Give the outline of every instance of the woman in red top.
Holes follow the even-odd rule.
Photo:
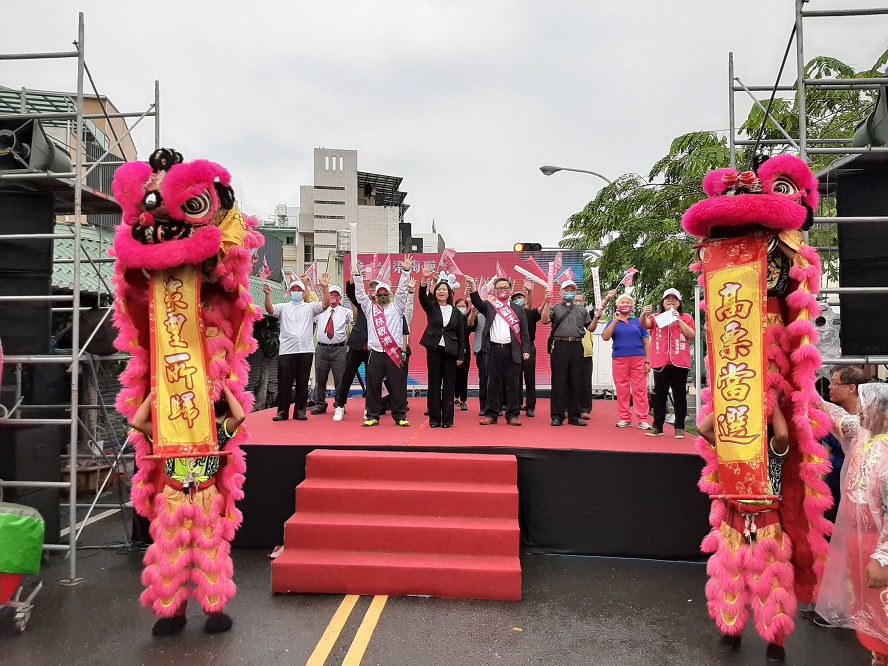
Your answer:
[[[681,312],[681,294],[674,288],[665,290],[657,315],[663,326],[651,315],[652,307],[646,305],[640,321],[643,326],[651,331],[651,366],[654,372],[653,418],[653,428],[646,434],[653,437],[662,436],[665,421],[668,392],[671,387],[675,412],[675,439],[681,439],[685,437],[684,428],[687,412],[686,382],[691,364],[690,342],[696,335],[693,316]],[[668,324],[663,321],[664,317],[670,317]]]

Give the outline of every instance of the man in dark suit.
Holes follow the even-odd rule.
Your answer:
[[[511,281],[505,277],[498,277],[494,284],[494,295],[485,300],[479,296],[474,279],[467,277],[472,304],[486,319],[487,324],[483,333],[482,350],[488,354],[489,365],[488,370],[487,401],[484,415],[479,422],[482,426],[496,423],[499,415],[498,407],[502,404],[501,387],[505,386],[506,419],[509,425],[520,426],[519,382],[522,362],[530,358],[530,340],[526,314],[523,308],[512,308],[508,302],[511,294]]]

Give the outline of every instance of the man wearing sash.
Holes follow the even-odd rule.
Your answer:
[[[511,281],[506,277],[499,277],[494,284],[494,294],[485,300],[479,296],[475,280],[467,276],[467,281],[473,306],[485,317],[488,324],[483,332],[482,349],[489,360],[487,387],[487,398],[484,414],[480,421],[481,426],[496,424],[502,403],[501,388],[505,385],[506,418],[509,425],[520,426],[519,384],[522,361],[530,358],[530,337],[524,308],[512,308],[508,302],[511,292]]]
[[[363,277],[357,266],[353,267],[356,298],[367,319],[369,357],[367,362],[366,383],[366,416],[363,425],[369,427],[378,425],[382,409],[382,385],[386,379],[389,390],[392,417],[399,426],[407,427],[411,424],[406,420],[407,404],[406,379],[402,369],[403,331],[404,316],[407,308],[408,292],[409,274],[413,264],[413,258],[408,254],[401,263],[402,272],[396,289],[394,301],[391,300],[391,286],[380,281],[375,288],[376,303],[372,301],[365,290]]]

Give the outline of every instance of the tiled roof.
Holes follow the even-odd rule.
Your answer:
[[[111,281],[114,271],[114,263],[102,263],[90,264],[87,255],[93,259],[108,258],[107,251],[113,240],[113,232],[90,225],[83,225],[81,229],[81,243],[83,250],[81,257],[80,283],[82,292],[98,293],[108,293],[102,278],[109,288],[113,288]],[[74,258],[74,240],[57,239],[54,243],[53,285],[55,289],[70,291],[74,283],[74,264],[69,262]],[[255,274],[251,279],[251,295],[256,303],[261,304],[265,300],[261,281]],[[283,302],[288,297],[282,285],[273,281],[269,281],[272,291],[272,299],[276,302]],[[57,224],[55,230],[57,234],[71,234],[71,224]],[[59,263],[60,259],[68,263]]]

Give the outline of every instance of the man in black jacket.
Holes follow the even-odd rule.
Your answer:
[[[506,418],[509,425],[520,426],[519,382],[522,362],[530,358],[530,340],[526,314],[523,308],[512,308],[508,302],[511,292],[511,281],[506,277],[498,277],[494,284],[494,295],[485,300],[479,296],[474,278],[466,277],[473,306],[486,317],[487,324],[483,333],[482,348],[489,360],[486,411],[480,422],[482,426],[496,423],[499,415],[499,407],[502,403],[501,388],[505,383],[506,405]]]
[[[342,421],[351,386],[362,363],[366,364],[368,358],[367,337],[367,322],[366,317],[362,309],[356,306],[357,302],[354,282],[350,280],[346,282],[346,295],[352,305],[356,315],[356,321],[347,340],[346,364],[340,380],[336,387],[333,421]],[[371,295],[378,282],[374,280],[368,284]]]

